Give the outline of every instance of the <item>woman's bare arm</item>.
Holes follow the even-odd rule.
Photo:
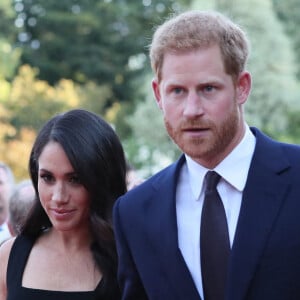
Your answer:
[[[7,290],[6,279],[8,260],[9,256],[15,237],[4,242],[0,247],[0,300],[6,300],[7,296]]]

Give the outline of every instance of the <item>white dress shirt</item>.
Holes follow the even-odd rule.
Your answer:
[[[200,296],[203,300],[203,291],[201,271],[200,252],[200,233],[201,215],[204,197],[204,190],[203,186],[204,178],[208,170],[191,159],[190,157],[186,156],[186,163],[182,168],[180,174],[176,192],[176,206],[178,233],[178,244],[184,259],[193,279]],[[242,195],[246,182],[249,169],[255,146],[255,138],[247,125],[246,131],[242,140],[224,160],[217,166],[213,169],[222,177],[217,187],[225,209],[229,233],[230,245],[232,246],[241,205],[242,199]]]

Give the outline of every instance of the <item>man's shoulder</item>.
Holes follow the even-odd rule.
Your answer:
[[[284,141],[277,140],[267,135],[261,131],[254,127],[251,127],[251,130],[256,138],[257,144],[260,146],[274,148],[282,149],[285,151],[291,151],[292,154],[293,152],[296,156],[300,156],[300,145],[286,142]]]
[[[265,166],[278,171],[288,170],[293,170],[300,173],[300,145],[285,142],[273,139],[273,138],[266,135],[257,129],[254,131],[251,129],[256,137],[256,145],[253,160],[257,163],[261,164]]]

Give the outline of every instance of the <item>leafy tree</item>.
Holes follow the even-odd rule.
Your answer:
[[[37,131],[44,122],[55,114],[67,108],[67,104],[57,97],[58,92],[45,81],[36,79],[37,70],[27,65],[23,65],[18,74],[13,80],[10,94],[6,106],[10,112],[10,122],[16,129],[17,135],[23,127],[27,127]],[[70,101],[69,97],[67,100]]]
[[[295,65],[297,69],[298,85],[299,87],[300,83],[300,39],[298,31],[300,24],[300,2],[296,0],[289,0],[283,1],[273,0],[273,3],[275,11],[280,20],[281,20],[286,31],[289,36],[293,46],[296,58]],[[284,136],[292,142],[296,142],[300,144],[300,109],[296,108],[288,112],[288,136]]]
[[[62,79],[54,86],[49,85],[48,82],[41,80],[37,78],[37,69],[32,68],[28,65],[25,65],[20,68],[19,72],[12,82],[11,89],[5,106],[9,112],[9,122],[13,125],[16,130],[16,135],[24,127],[30,128],[36,131],[50,118],[55,114],[65,111],[72,108],[81,107],[95,112],[104,116],[106,114],[105,103],[110,94],[110,90],[105,86],[101,86],[89,81],[82,85],[75,84],[72,80]]]
[[[291,38],[291,41],[293,45],[297,59],[296,61],[298,78],[300,79],[300,38],[298,29],[300,25],[300,2],[297,0],[284,0],[286,1],[273,0],[274,9],[277,15],[282,22],[287,32]]]
[[[8,40],[12,41],[16,32],[14,27],[13,25],[12,27],[15,16],[15,12],[12,6],[12,0],[1,0],[0,5],[0,20],[1,36],[5,36]]]
[[[14,74],[16,67],[19,61],[20,51],[12,46],[16,38],[16,30],[14,26],[15,12],[12,7],[12,0],[2,0],[0,3],[0,26],[1,30],[0,35],[0,79],[5,80],[11,79]]]
[[[140,80],[145,68],[145,56],[149,33],[155,20],[157,20],[170,12],[170,7],[175,4],[176,0],[166,0],[162,1],[156,0],[149,1],[109,0],[100,1],[96,0],[62,0],[58,1],[38,0],[18,0],[19,8],[17,22],[23,25],[20,34],[20,44],[23,50],[22,64],[28,64],[39,69],[38,78],[48,81],[52,86],[62,78],[67,78],[79,83],[84,83],[89,80],[110,86],[112,91],[111,98],[107,106],[116,101],[128,101],[133,102],[136,94],[136,87],[140,85]]]
[[[15,17],[15,13],[13,9],[12,10],[11,0],[4,0],[0,2],[0,26],[1,30],[0,35],[0,105],[3,106],[3,102],[7,97],[9,93],[10,87],[9,81],[13,76],[17,65],[19,61],[20,51],[13,48],[12,44],[16,37],[16,33],[13,22]],[[4,110],[4,106],[3,108],[0,107],[0,109]]]
[[[28,167],[29,156],[34,139],[36,135],[35,131],[27,128],[22,128],[18,138],[1,141],[0,146],[0,160],[6,162],[12,169],[15,176],[17,180],[20,180],[29,178]],[[4,129],[6,135],[11,130],[13,134],[14,129],[12,128],[10,129],[6,127],[0,129]]]
[[[141,174],[142,177],[146,177],[152,174],[162,167],[168,164],[175,159],[180,153],[178,149],[168,136],[164,127],[162,114],[155,102],[151,87],[151,78],[149,74],[146,79],[143,88],[146,93],[146,100],[142,100],[137,106],[135,111],[132,115],[128,117],[127,121],[132,129],[132,135],[124,141],[124,146],[129,160]]]

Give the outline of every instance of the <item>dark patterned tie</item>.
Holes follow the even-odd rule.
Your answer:
[[[200,236],[201,264],[202,277],[204,296],[204,300],[221,300],[225,299],[225,289],[230,251],[230,246],[227,222],[224,207],[216,187],[220,179],[220,175],[213,171],[208,171],[206,175],[206,189],[202,212]]]

